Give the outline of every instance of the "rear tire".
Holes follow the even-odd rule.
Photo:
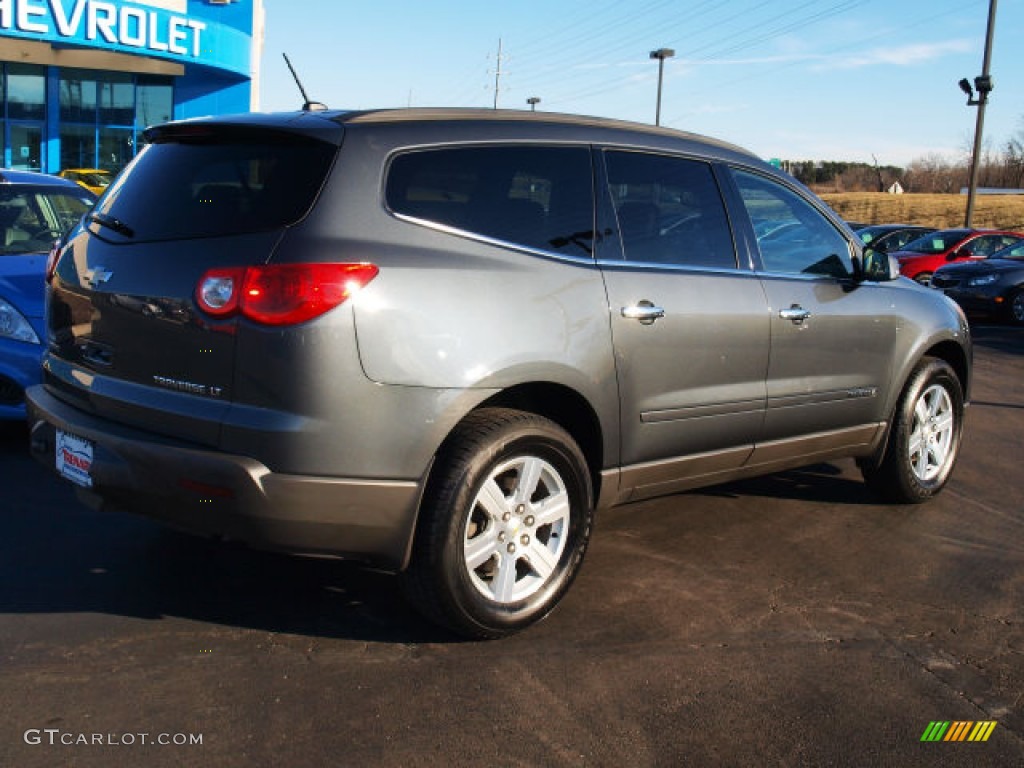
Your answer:
[[[509,409],[486,408],[469,415],[454,431],[440,451],[422,504],[410,565],[402,575],[403,588],[412,605],[427,618],[468,638],[487,639],[510,635],[544,618],[566,593],[583,560],[592,525],[592,490],[587,464],[578,446],[565,430],[542,416]]]
[[[934,358],[924,358],[913,371],[895,411],[883,459],[880,464],[865,463],[860,466],[866,482],[875,493],[887,501],[899,503],[921,503],[939,493],[946,484],[957,458],[961,439],[963,418],[963,394],[960,382],[952,368],[944,361]]]

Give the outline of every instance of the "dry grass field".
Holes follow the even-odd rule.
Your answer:
[[[899,223],[919,224],[943,228],[963,226],[966,207],[966,195],[954,194],[910,194],[894,195],[883,193],[827,193],[820,196],[845,220],[870,224]],[[1024,195],[979,195],[976,199],[972,224],[977,227],[1010,229],[1024,231]]]

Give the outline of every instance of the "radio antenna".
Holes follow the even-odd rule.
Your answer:
[[[304,112],[326,110],[327,106],[322,103],[311,101],[286,53],[282,53],[287,66],[291,73],[301,94],[304,101],[302,108]]]

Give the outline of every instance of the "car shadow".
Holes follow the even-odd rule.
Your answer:
[[[842,468],[830,463],[820,463],[802,468],[696,490],[689,492],[696,495],[734,499],[746,497],[758,497],[795,500],[829,504],[854,505],[878,505],[884,503],[870,491],[860,477],[844,477]]]
[[[462,639],[420,618],[401,597],[398,580],[392,575],[338,560],[305,558],[254,550],[238,544],[203,539],[172,531],[152,521],[129,515],[91,511],[77,503],[70,489],[39,469],[40,483],[36,487],[47,494],[45,505],[30,501],[0,517],[0,612],[10,614],[98,613],[157,620],[170,616],[217,625],[296,635],[401,644],[456,643]],[[828,463],[801,470],[692,492],[710,496],[766,496],[847,504],[867,504],[873,501],[863,485],[842,477],[840,469]]]

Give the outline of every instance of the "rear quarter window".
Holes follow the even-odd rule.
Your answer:
[[[393,213],[483,236],[512,245],[573,256],[591,256],[593,236],[593,191],[590,151],[585,147],[491,147],[460,147],[415,151],[397,155],[389,165],[385,194],[387,206]]]
[[[311,208],[329,170],[338,147],[325,142],[287,134],[233,136],[214,134],[200,138],[170,139],[148,145],[117,180],[96,211],[117,219],[131,231],[132,242],[220,236],[275,229],[295,223]],[[108,236],[110,230],[104,229],[101,235]]]

